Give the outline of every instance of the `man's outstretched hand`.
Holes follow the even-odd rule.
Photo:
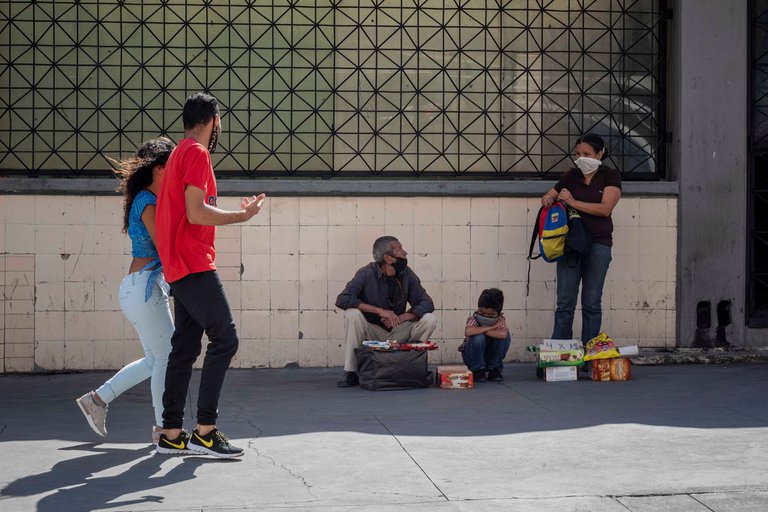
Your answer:
[[[263,193],[258,196],[251,196],[250,198],[244,197],[240,204],[241,209],[245,212],[246,216],[246,221],[259,213],[263,204],[266,195]]]

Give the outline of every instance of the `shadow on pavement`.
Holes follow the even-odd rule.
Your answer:
[[[151,492],[177,483],[194,479],[196,469],[203,464],[232,462],[203,457],[186,457],[177,459],[180,463],[172,467],[166,473],[161,466],[170,458],[154,456],[148,446],[136,449],[105,448],[91,443],[59,449],[67,451],[84,451],[88,454],[56,463],[49,471],[20,478],[12,482],[0,491],[2,499],[31,496],[53,492],[37,501],[37,512],[58,512],[64,510],[98,510],[129,507],[147,503],[162,503],[165,499],[160,495]],[[150,492],[139,499],[112,502],[121,496],[144,491]],[[97,473],[119,467],[132,464],[114,475],[93,477]]]
[[[230,369],[220,403],[220,427],[233,439],[291,435],[314,432],[350,431],[376,434],[389,433],[418,436],[475,436],[583,428],[594,425],[630,423],[697,428],[747,428],[768,426],[768,397],[755,391],[768,388],[768,365],[758,365],[633,367],[633,381],[602,383],[588,381],[548,383],[536,379],[533,364],[508,364],[505,383],[481,383],[471,390],[443,390],[436,388],[403,391],[371,392],[356,388],[336,388],[335,383],[341,373],[340,369]],[[8,375],[0,377],[3,393],[0,397],[0,409],[6,419],[0,421],[0,441],[57,439],[76,442],[101,441],[88,427],[73,399],[103,382],[110,372],[52,375]],[[110,443],[148,443],[153,418],[147,382],[120,396],[110,407],[107,423]],[[191,382],[186,427],[193,428],[194,401],[200,374],[196,371]]]

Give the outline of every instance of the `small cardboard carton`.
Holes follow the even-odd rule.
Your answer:
[[[465,366],[456,365],[452,366],[437,366],[437,372],[438,384],[441,389],[469,389],[473,388],[473,373]]]
[[[556,366],[581,366],[583,363],[584,352],[580,340],[558,340],[544,339],[538,348],[538,366],[542,368]]]
[[[584,353],[582,349],[577,350],[555,351],[543,351],[539,352],[539,367],[564,366],[579,366],[583,364],[583,359]]]
[[[627,381],[631,380],[631,368],[630,359],[623,357],[617,358],[592,360],[592,379],[595,381],[605,382],[610,381]]]
[[[540,345],[540,351],[564,351],[577,350],[582,348],[582,343],[578,340],[563,340],[559,339],[555,340],[551,339],[544,339]]]
[[[577,366],[554,366],[554,367],[545,367],[545,381],[549,382],[564,381],[577,381]]]

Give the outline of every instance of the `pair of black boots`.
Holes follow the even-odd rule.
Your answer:
[[[479,370],[473,372],[473,378],[474,382],[483,382],[487,381],[494,382],[503,382],[504,378],[501,369],[495,368],[486,373],[486,370]]]

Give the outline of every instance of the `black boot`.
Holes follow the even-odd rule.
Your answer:
[[[503,373],[502,375],[502,370],[498,368],[491,369],[488,375],[488,381],[495,382],[503,382],[504,380]]]

